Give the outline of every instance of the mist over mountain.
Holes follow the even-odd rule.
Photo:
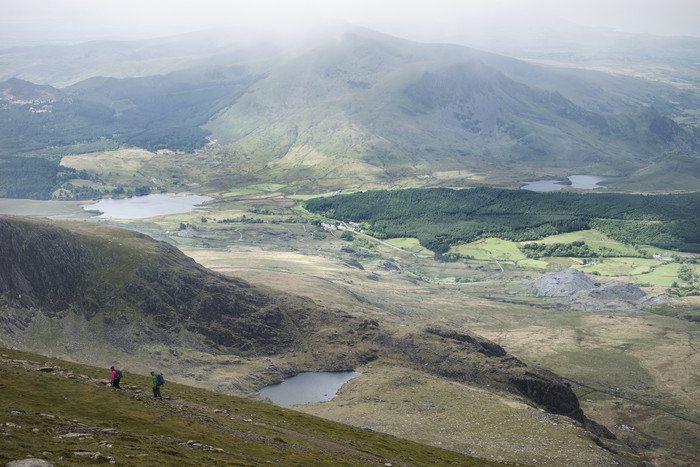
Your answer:
[[[312,190],[393,183],[410,178],[433,177],[432,184],[462,184],[464,173],[492,181],[506,173],[505,183],[542,172],[557,175],[574,170],[624,177],[673,155],[696,156],[699,147],[696,127],[684,121],[700,104],[700,99],[694,91],[638,78],[591,71],[547,67],[454,45],[417,43],[361,29],[351,29],[299,47],[280,48],[229,39],[212,47],[205,46],[216,35],[191,35],[165,40],[124,43],[98,43],[52,48],[54,57],[68,57],[76,69],[57,66],[36,82],[64,81],[101,73],[122,77],[93,77],[62,88],[36,87],[13,78],[1,85],[4,104],[0,116],[4,122],[0,145],[6,157],[50,147],[105,140],[152,150],[165,149],[193,152],[213,140],[212,154],[242,154],[259,180],[295,184],[297,189]],[[22,78],[44,74],[44,68],[35,68],[46,48],[5,50],[5,58],[16,64],[5,72]],[[117,66],[112,73],[104,65]],[[166,74],[153,74],[157,67]],[[299,170],[307,180],[299,181]]]
[[[0,50],[1,71],[0,79],[5,80],[14,77],[40,84],[48,84],[58,87],[64,87],[92,77],[131,78],[166,74],[180,70],[213,66],[225,66],[233,64],[262,62],[277,56],[290,48],[289,44],[257,34],[248,34],[244,31],[229,29],[218,29],[143,40],[101,40],[65,45],[18,46]]]
[[[327,158],[349,158],[385,171],[385,176],[391,180],[407,170],[422,175],[431,170],[481,169],[489,165],[505,169],[504,164],[535,167],[568,167],[606,163],[645,164],[660,153],[676,150],[695,150],[694,137],[669,120],[651,109],[623,114],[602,114],[583,109],[557,93],[517,82],[487,62],[490,57],[469,49],[435,45],[421,45],[349,32],[339,40],[293,60],[282,69],[274,70],[227,111],[213,119],[207,126],[221,142],[234,141],[247,152],[254,151],[278,158],[285,167],[308,163],[298,160],[300,152],[320,152]],[[260,148],[260,140],[274,142],[275,148]],[[637,144],[640,137],[644,139],[644,145]]]
[[[338,401],[299,410],[409,439],[510,463],[556,465],[686,463],[696,454],[698,385],[686,369],[697,366],[698,231],[695,206],[700,184],[700,43],[694,38],[644,36],[557,27],[538,35],[514,30],[481,47],[466,27],[450,41],[414,40],[345,24],[308,35],[290,3],[286,27],[256,35],[242,29],[222,29],[150,39],[0,49],[0,203],[5,212],[26,217],[0,216],[0,345],[102,366],[117,364],[135,375],[160,367],[174,381],[255,398],[262,387],[305,371],[362,371]],[[98,199],[126,205],[187,192],[208,196],[202,209],[135,219],[92,217],[83,202]],[[539,275],[576,268],[598,295],[549,302],[530,286]],[[534,180],[562,192],[548,194],[518,189]],[[430,16],[446,14],[435,6],[415,24],[428,26]],[[362,440],[332,440],[362,451]],[[578,185],[575,175],[606,185]],[[2,427],[6,441],[20,429]],[[644,293],[659,300],[631,303]],[[249,7],[235,4],[242,18]],[[526,17],[513,17],[526,30]]]

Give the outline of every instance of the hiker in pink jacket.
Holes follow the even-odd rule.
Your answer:
[[[112,387],[116,388],[121,390],[122,389],[119,384],[122,375],[120,370],[116,370],[114,366],[111,366],[111,383]]]

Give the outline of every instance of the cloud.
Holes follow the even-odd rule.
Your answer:
[[[525,28],[537,21],[569,21],[586,26],[669,35],[692,35],[700,37],[700,3],[696,0],[588,0],[584,2],[570,2],[558,0],[427,0],[408,1],[388,0],[145,0],[123,0],[112,2],[93,0],[2,0],[0,7],[0,41],[6,42],[9,36],[22,36],[27,40],[34,38],[65,40],[145,38],[217,27],[244,27],[267,31],[299,31],[323,22],[342,21],[407,36],[412,35],[423,39],[453,33],[461,28],[519,22]]]

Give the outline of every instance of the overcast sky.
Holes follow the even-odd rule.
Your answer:
[[[254,27],[266,31],[302,30],[322,21],[342,21],[411,39],[440,40],[470,28],[488,29],[518,24],[533,28],[538,22],[567,21],[580,25],[619,31],[668,35],[687,35],[700,37],[700,0],[388,0],[89,0],[0,0],[0,47],[49,41],[74,42],[97,39],[122,39],[154,37],[223,26]]]

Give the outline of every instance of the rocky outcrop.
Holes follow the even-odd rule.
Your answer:
[[[9,303],[27,308],[40,308],[52,313],[59,312],[68,308],[77,300],[87,284],[87,276],[94,267],[90,254],[75,236],[66,235],[65,230],[47,223],[40,229],[34,228],[35,223],[20,222],[7,218],[0,218],[0,293]]]
[[[560,272],[546,274],[534,282],[534,286],[536,291],[536,295],[546,297],[570,297],[579,292],[592,289],[595,285],[595,281],[581,272],[572,268]]]
[[[429,326],[426,330],[428,333],[470,344],[476,351],[488,356],[495,357],[503,357],[507,355],[507,352],[500,346],[493,342],[481,337],[471,335],[467,333],[451,329],[447,329],[436,326]]]
[[[638,311],[644,306],[674,301],[670,297],[663,295],[651,297],[640,288],[632,284],[614,280],[602,284],[596,280],[573,268],[569,268],[560,272],[546,274],[536,280],[532,284],[535,296],[546,297],[571,308],[587,311],[613,312],[620,311]]]
[[[638,287],[631,284],[614,280],[588,290],[578,293],[594,299],[605,300],[619,300],[631,302],[638,302],[647,298],[648,294]]]
[[[547,408],[554,413],[565,415],[580,422],[584,423],[584,416],[578,400],[571,388],[570,384],[564,382],[557,376],[549,372],[528,370],[512,379],[514,386],[523,394]]]
[[[8,216],[0,219],[0,303],[9,307],[0,320],[6,331],[24,326],[37,315],[56,317],[62,314],[73,313],[89,321],[98,316],[106,321],[105,338],[113,334],[123,335],[124,326],[141,329],[147,333],[151,342],[175,346],[179,335],[185,332],[199,340],[201,345],[211,350],[225,350],[256,355],[280,352],[298,345],[302,332],[309,332],[314,325],[308,314],[313,311],[304,300],[278,296],[258,290],[243,280],[227,277],[207,270],[169,244],[155,241],[141,234],[120,229],[91,226],[69,229],[70,225]],[[34,310],[34,314],[12,313],[12,309]],[[126,350],[130,343],[124,340],[113,342]]]

